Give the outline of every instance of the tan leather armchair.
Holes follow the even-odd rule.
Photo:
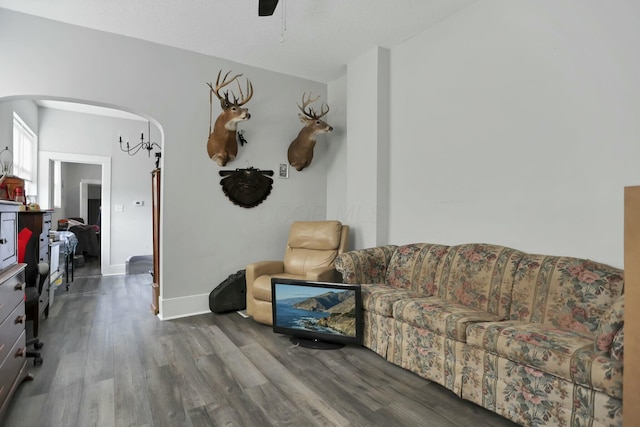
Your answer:
[[[271,277],[300,279],[318,281],[340,281],[334,266],[334,261],[337,255],[346,251],[348,247],[349,235],[349,227],[338,221],[309,221],[307,222],[294,222],[291,227],[283,261],[263,261],[250,264],[246,268],[246,283],[247,313],[257,322],[272,325]]]

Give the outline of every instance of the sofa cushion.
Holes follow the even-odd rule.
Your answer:
[[[521,261],[515,276],[510,319],[543,324],[557,328],[570,330],[590,336],[595,334],[599,320],[610,305],[622,294],[623,286],[622,270],[606,265],[583,259],[527,254]]]
[[[397,320],[401,321],[415,327],[423,328],[444,336],[463,342],[466,340],[466,329],[469,324],[475,322],[481,322],[496,321],[500,320],[499,316],[435,297],[408,300],[403,300],[396,302],[393,306],[393,317]]]
[[[393,313],[393,304],[399,300],[415,298],[420,297],[417,293],[410,291],[396,288],[381,284],[361,284],[361,292],[364,310],[373,312],[386,317],[392,317]]]
[[[436,291],[436,281],[437,269],[441,261],[448,251],[449,247],[444,245],[440,245],[423,243],[417,243],[397,247],[389,263],[386,274],[386,283],[393,287],[405,289],[413,291],[425,296],[432,296]]]
[[[604,355],[593,348],[593,337],[587,337],[580,333],[568,330],[561,330],[547,325],[517,321],[478,323],[467,326],[467,344],[487,350],[512,361],[602,392],[617,398],[622,398],[622,363]]]
[[[604,314],[599,320],[595,340],[595,347],[596,351],[601,351],[610,352],[614,338],[618,332],[622,327],[624,323],[624,295],[622,295],[606,310]]]
[[[495,314],[501,318],[506,318],[509,313],[513,280],[518,264],[524,253],[513,249],[502,246],[485,244],[466,244],[451,247],[448,251],[436,278],[437,290],[437,297],[479,310]]]

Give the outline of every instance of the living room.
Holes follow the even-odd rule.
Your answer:
[[[208,292],[228,275],[259,259],[280,259],[290,224],[295,220],[336,218],[353,228],[352,248],[425,241],[446,244],[478,241],[507,245],[527,252],[576,256],[623,267],[623,187],[640,182],[637,114],[640,101],[637,8],[632,2],[487,2],[474,2],[408,40],[388,49],[375,47],[346,62],[343,73],[329,81],[313,81],[161,45],[0,9],[0,55],[11,65],[0,68],[0,102],[44,98],[79,101],[126,109],[149,117],[161,129],[163,153],[161,319],[169,319],[206,312]],[[318,94],[332,107],[327,118],[336,130],[317,144],[313,165],[300,173],[291,169],[289,179],[275,179],[273,192],[265,202],[250,210],[232,205],[219,188],[219,167],[204,156],[209,118],[207,85],[220,69],[243,73],[252,80],[256,94],[249,105],[252,118],[244,126],[248,143],[225,169],[250,166],[274,170],[286,160],[286,147],[299,130],[296,104],[303,92]]]

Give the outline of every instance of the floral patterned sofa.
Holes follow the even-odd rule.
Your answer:
[[[335,265],[344,283],[361,283],[365,324],[364,345],[389,361],[448,388],[458,395],[522,425],[579,426],[622,426],[623,323],[623,271],[616,268],[584,259],[529,254],[503,246],[484,244],[445,245],[418,243],[401,246],[390,245],[347,252],[336,257]]]

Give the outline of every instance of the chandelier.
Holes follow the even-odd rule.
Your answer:
[[[148,133],[149,137],[148,141],[144,141],[144,133],[141,133],[140,142],[134,145],[135,146],[130,146],[128,140],[123,147],[123,141],[121,135],[119,138],[120,149],[124,152],[131,156],[133,156],[141,150],[146,150],[149,158],[152,151],[157,148],[158,152],[155,153],[156,163],[156,168],[160,167],[159,166],[159,162],[161,157],[161,149],[160,145],[156,143],[151,141],[150,132],[150,121],[148,121]]]

